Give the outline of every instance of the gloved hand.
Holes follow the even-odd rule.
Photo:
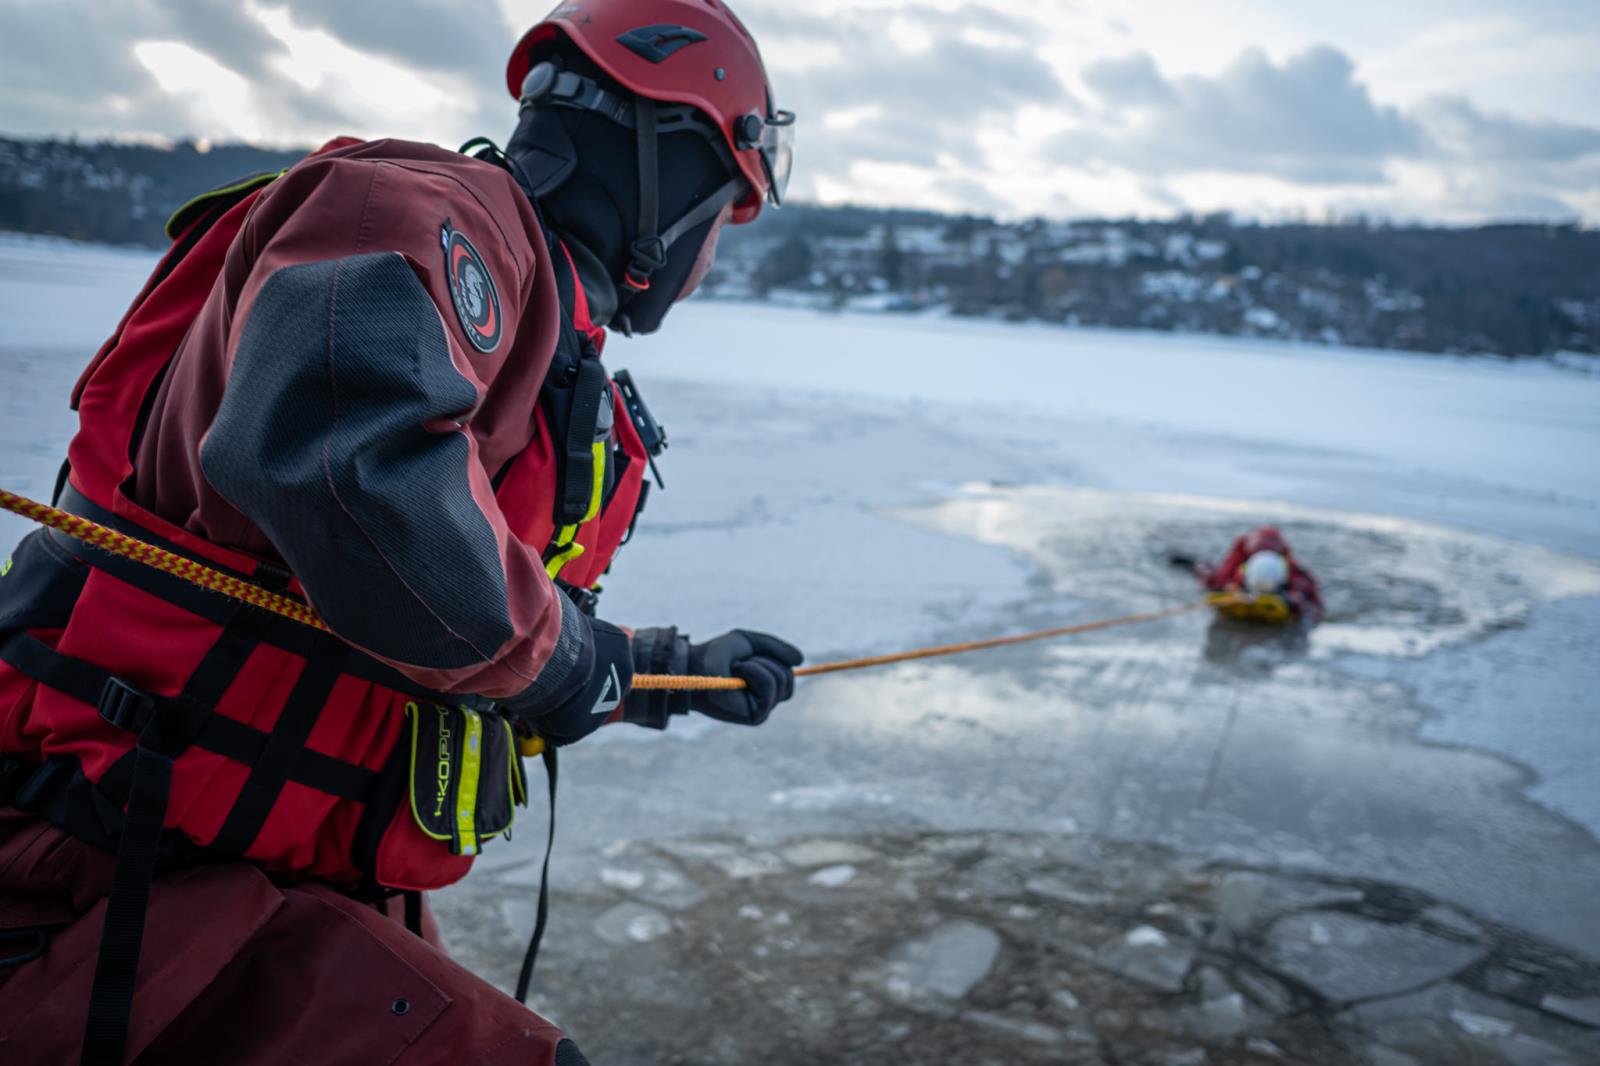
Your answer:
[[[674,692],[636,692],[628,700],[624,715],[627,721],[654,728],[665,728],[669,716],[696,711],[724,722],[753,726],[763,724],[777,705],[794,695],[794,669],[805,660],[802,651],[770,634],[736,629],[705,643],[693,644],[673,628],[639,630],[634,636],[634,667],[640,673],[741,678],[748,686],[741,690],[682,693]]]
[[[737,628],[704,644],[691,644],[689,652],[689,674],[695,676],[733,676],[745,681],[747,689],[690,693],[690,708],[715,719],[736,724],[761,725],[778,704],[792,697],[794,690],[794,669],[804,661],[803,653],[797,648],[771,635]]]
[[[631,642],[626,631],[600,620],[576,615],[584,631],[578,658],[565,681],[554,692],[536,682],[524,695],[503,702],[506,712],[557,748],[575,743],[602,727],[622,703],[631,686],[634,670]]]

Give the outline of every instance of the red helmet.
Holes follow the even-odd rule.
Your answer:
[[[755,220],[765,200],[781,204],[792,166],[794,115],[774,109],[772,93],[758,46],[743,24],[720,0],[579,0],[562,4],[524,36],[513,51],[507,70],[507,85],[514,98],[526,100],[525,84],[543,47],[565,37],[616,82],[638,96],[663,103],[690,105],[710,117],[748,186],[736,202],[733,219],[738,224]]]

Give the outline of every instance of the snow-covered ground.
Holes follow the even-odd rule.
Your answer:
[[[700,636],[741,624],[791,635],[819,660],[1141,609],[1191,594],[1165,560],[1170,550],[1221,553],[1231,535],[1259,520],[1279,520],[1329,586],[1331,623],[1300,646],[1248,640],[1194,618],[1060,646],[814,683],[759,732],[683,721],[665,736],[612,730],[570,754],[558,886],[582,893],[618,841],[711,831],[764,840],[805,831],[921,826],[1092,833],[1158,841],[1204,855],[1309,866],[1413,884],[1599,957],[1600,782],[1600,377],[1554,367],[1212,339],[1017,327],[943,319],[852,316],[701,302],[679,310],[661,337],[613,342],[608,361],[632,369],[672,439],[659,492],[611,578],[602,613],[626,624],[676,623]],[[72,427],[66,391],[152,263],[148,255],[8,238],[0,241],[0,486],[45,495]],[[525,887],[540,833],[488,852],[481,876]],[[6,518],[0,536],[12,540],[24,526]]]

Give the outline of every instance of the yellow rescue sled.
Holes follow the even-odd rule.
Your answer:
[[[1205,601],[1220,614],[1233,620],[1260,625],[1285,626],[1294,621],[1295,613],[1285,598],[1276,594],[1250,596],[1234,591],[1209,592]]]

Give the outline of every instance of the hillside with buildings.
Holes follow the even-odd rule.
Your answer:
[[[766,214],[760,226],[730,229],[704,293],[710,297],[891,313],[935,313],[1055,324],[1249,336],[1443,353],[1489,353],[1507,356],[1600,353],[1600,232],[1569,226],[1504,224],[1467,229],[1392,225],[1362,221],[1333,224],[1256,224],[1221,215],[1163,220],[1008,221],[862,208],[796,205]],[[244,146],[100,144],[0,139],[0,229],[89,241],[161,247],[166,216],[190,196],[244,174],[290,166],[301,153]]]
[[[1600,234],[1572,226],[1500,225],[1469,229],[1385,226],[1363,222],[1323,225],[1257,225],[1219,216],[1161,221],[1029,221],[1010,225],[984,218],[803,207],[784,211],[773,224],[728,233],[707,291],[718,297],[783,301],[831,308],[913,312],[944,310],[957,315],[1090,326],[1257,336],[1347,345],[1513,356],[1600,351]]]

